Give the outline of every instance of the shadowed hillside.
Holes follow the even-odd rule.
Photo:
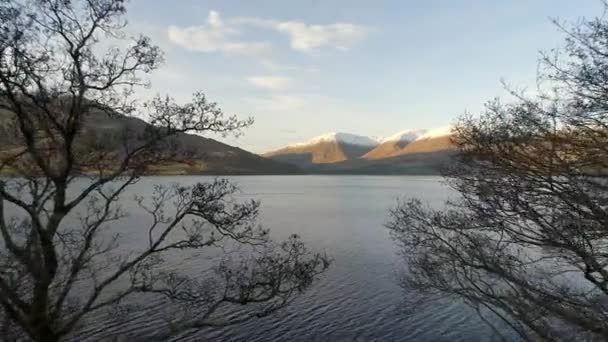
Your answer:
[[[394,175],[435,175],[440,174],[442,168],[450,166],[451,158],[455,156],[455,152],[451,151],[436,151],[438,152],[415,153],[393,157],[377,160],[369,160],[361,159],[332,164],[318,165],[306,170],[311,173],[326,174],[345,174]]]
[[[177,174],[298,174],[303,172],[296,166],[269,159],[217,141],[213,139],[191,134],[179,133],[162,144],[161,148],[165,149],[167,153],[176,154],[176,161],[169,164],[162,164],[153,166],[153,173],[170,175]],[[150,125],[141,119],[131,117],[117,116],[111,117],[107,115],[93,113],[86,117],[81,135],[77,137],[77,144],[79,149],[98,148],[101,143],[107,151],[120,151],[125,142],[124,137],[128,131],[129,140],[127,144],[135,146],[137,142],[138,136],[142,136]],[[12,112],[0,111],[0,120],[1,126],[0,143],[3,150],[17,148],[23,144],[15,134]]]

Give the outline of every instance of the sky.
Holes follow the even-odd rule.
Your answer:
[[[151,76],[152,87],[137,94],[142,97],[167,93],[179,101],[188,101],[194,91],[202,91],[228,114],[254,118],[256,122],[239,136],[218,139],[258,154],[329,132],[344,132],[382,138],[406,129],[430,129],[448,125],[465,112],[480,113],[485,102],[504,94],[501,79],[519,89],[534,89],[539,51],[560,47],[565,35],[549,21],[554,18],[569,22],[601,15],[603,8],[600,0],[390,0],[131,0],[128,9],[129,30],[143,32],[165,51],[165,64]]]

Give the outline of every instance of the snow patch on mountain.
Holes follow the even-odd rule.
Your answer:
[[[347,144],[351,145],[375,147],[380,143],[377,140],[364,136],[357,135],[348,133],[336,132],[332,132],[314,138],[306,142],[288,145],[288,147],[298,147],[303,146],[312,145],[323,142],[335,142]]]
[[[401,131],[388,137],[381,139],[381,143],[390,142],[410,142],[415,140],[419,137],[427,133],[427,130],[422,129],[420,130],[410,130],[412,129],[408,130]]]
[[[435,138],[446,136],[448,136],[452,134],[453,127],[451,126],[447,126],[443,127],[430,130],[423,134],[419,136],[416,140],[422,140],[426,139]]]
[[[401,131],[388,137],[376,139],[371,137],[341,132],[333,132],[321,135],[305,142],[290,144],[285,147],[298,147],[311,146],[319,143],[328,142],[333,142],[366,147],[375,147],[383,143],[390,142],[410,142],[433,138],[436,138],[450,135],[453,129],[452,125],[429,130],[425,129],[419,129],[415,130],[411,129]]]

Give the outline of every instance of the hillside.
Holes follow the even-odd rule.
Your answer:
[[[381,140],[379,143],[372,139],[343,133],[326,135],[314,138],[306,143],[293,144],[263,155],[276,160],[297,165],[309,173],[328,174],[438,174],[441,168],[450,162],[450,158],[455,154],[455,147],[451,141],[451,127],[429,130],[404,130]]]
[[[437,175],[441,173],[441,169],[449,165],[451,158],[455,156],[455,152],[451,151],[436,151],[438,152],[419,153],[415,153],[382,159],[374,160],[369,160],[361,159],[333,164],[317,165],[306,170],[314,174],[342,174],[383,175]]]
[[[154,173],[166,175],[185,174],[211,174],[215,175],[224,174],[297,174],[304,172],[296,166],[269,159],[220,142],[213,139],[195,135],[182,133],[172,138],[165,146],[173,151],[178,151],[179,162],[154,166]],[[119,150],[120,138],[125,131],[129,131],[130,136],[134,139],[141,135],[149,124],[138,118],[118,116],[110,117],[104,114],[90,114],[85,119],[83,130],[75,143],[81,148],[92,140],[102,140],[108,149]],[[1,149],[15,148],[18,144],[7,129],[3,129],[4,134],[0,134]],[[4,111],[0,113],[0,125],[4,126],[11,119],[12,113]]]
[[[379,144],[376,141],[367,137],[345,133],[330,133],[312,139],[308,142],[289,145],[283,148],[263,154],[263,156],[279,161],[293,164],[300,167],[309,168],[315,165],[322,164],[332,164],[357,159],[370,151]]]
[[[451,142],[451,127],[443,127],[438,129],[428,130],[409,130],[401,132],[387,138],[377,147],[362,157],[363,159],[374,160],[378,160],[411,154],[428,153],[454,150],[455,146]]]
[[[375,148],[362,156],[363,159],[374,160],[384,159],[398,155],[409,144],[414,141],[420,136],[427,132],[425,130],[406,130],[397,133],[382,140],[380,144]]]

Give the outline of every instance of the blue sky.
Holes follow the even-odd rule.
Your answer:
[[[602,14],[602,5],[600,0],[515,0],[511,1],[469,0],[384,0],[131,0],[128,17],[132,29],[147,34],[166,51],[166,63],[152,78],[152,88],[140,94],[168,93],[180,100],[187,100],[193,91],[202,90],[228,113],[254,117],[257,122],[238,139],[227,138],[222,141],[256,152],[262,152],[329,132],[338,131],[380,137],[406,129],[434,128],[447,125],[465,111],[479,112],[486,101],[504,94],[500,82],[501,78],[519,88],[534,88],[538,52],[560,46],[563,36],[549,18],[573,21]]]

